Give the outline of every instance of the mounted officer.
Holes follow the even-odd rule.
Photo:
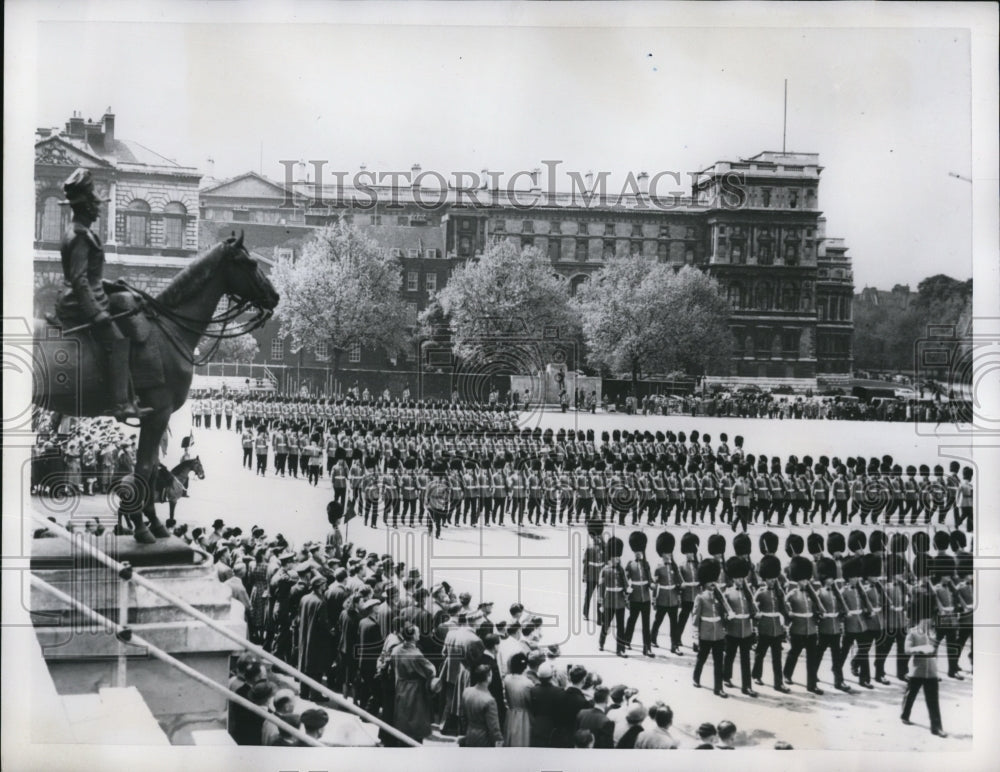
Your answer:
[[[111,318],[108,299],[102,284],[105,256],[100,240],[90,227],[98,218],[101,201],[94,193],[92,176],[88,170],[81,168],[73,172],[63,185],[64,194],[73,214],[72,223],[63,236],[60,249],[62,266],[67,290],[57,303],[57,314],[62,323],[90,323],[95,337],[104,349],[107,361],[107,372],[113,405],[109,413],[120,421],[130,418],[141,418],[147,410],[140,410],[129,390],[129,368],[130,340],[121,331]]]

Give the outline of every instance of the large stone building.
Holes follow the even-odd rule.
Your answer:
[[[315,229],[342,220],[367,232],[389,253],[401,260],[401,298],[413,321],[458,265],[481,254],[492,240],[504,239],[542,249],[573,292],[613,254],[632,253],[675,266],[694,265],[718,279],[732,305],[733,359],[729,368],[712,376],[726,381],[759,380],[813,385],[818,377],[835,380],[849,377],[852,366],[852,263],[842,240],[827,238],[818,195],[821,170],[816,154],[766,152],[740,161],[721,161],[697,173],[688,191],[665,193],[661,175],[639,174],[623,192],[607,192],[604,180],[577,176],[572,192],[543,191],[541,171],[536,169],[516,191],[485,172],[472,196],[465,190],[405,184],[393,187],[371,184],[363,187],[335,186],[308,178],[311,168],[302,164],[282,183],[252,172],[228,180],[202,179],[199,172],[116,136],[111,110],[97,123],[74,115],[62,130],[39,129],[36,145],[36,301],[47,308],[61,284],[57,245],[70,213],[60,203],[62,181],[76,165],[91,168],[99,190],[111,198],[97,226],[108,251],[110,279],[126,274],[138,285],[157,289],[198,251],[242,228],[249,250],[267,264],[298,254]],[[260,347],[257,363],[269,367],[282,389],[330,390],[330,356],[324,344],[294,352],[274,322],[257,333]],[[414,385],[421,369],[418,348],[392,360],[384,352],[353,350],[341,359],[341,388],[359,382]],[[421,177],[420,166],[412,167],[410,180]]]
[[[101,215],[94,227],[103,241],[107,259],[106,277],[112,280],[126,275],[133,284],[153,292],[160,290],[198,251],[198,190],[201,173],[162,156],[134,141],[116,137],[115,116],[109,109],[99,121],[85,120],[76,112],[62,129],[37,129],[35,147],[35,186],[36,208],[34,252],[35,313],[49,311],[64,286],[58,247],[71,218],[70,208],[60,203],[63,198],[62,183],[77,166],[91,170],[98,196],[111,200],[101,206]]]

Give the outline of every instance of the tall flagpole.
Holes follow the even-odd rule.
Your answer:
[[[787,79],[784,80],[784,106],[783,129],[783,133],[782,152],[786,153],[787,119]]]

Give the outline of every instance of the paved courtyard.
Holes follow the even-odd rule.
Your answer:
[[[685,745],[694,741],[696,726],[705,721],[733,720],[743,733],[742,742],[769,748],[777,740],[787,740],[797,749],[947,750],[971,748],[972,682],[942,681],[941,706],[948,739],[932,737],[921,697],[913,713],[916,726],[904,727],[898,722],[903,685],[892,678],[892,684],[849,696],[833,689],[828,657],[820,673],[824,697],[808,695],[802,686],[806,662],[800,662],[792,695],[781,695],[768,686],[758,687],[760,699],[750,699],[733,690],[725,702],[713,696],[710,689],[694,690],[690,682],[695,657],[688,647],[680,658],[658,648],[655,661],[637,656],[639,645],[627,661],[597,650],[597,626],[582,619],[581,555],[587,540],[583,527],[449,528],[440,541],[431,540],[423,529],[373,530],[356,519],[345,529],[347,539],[371,551],[390,554],[421,570],[431,583],[446,579],[459,591],[468,590],[476,600],[486,597],[496,601],[495,618],[505,618],[508,606],[517,599],[546,620],[544,643],[560,643],[563,662],[578,662],[601,673],[607,685],[620,682],[638,687],[643,701],[666,700],[675,710],[676,733]],[[967,464],[954,426],[942,426],[938,437],[932,425],[811,421],[544,413],[523,416],[528,426],[594,429],[598,439],[604,429],[707,431],[716,445],[720,432],[743,436],[749,453],[871,457],[890,453],[899,464],[945,464],[955,456]],[[240,438],[235,432],[195,429],[195,449],[207,470],[204,482],[192,477],[190,497],[178,503],[177,518],[193,526],[209,526],[216,517],[247,532],[255,524],[272,534],[280,532],[295,544],[326,537],[325,505],[332,495],[328,480],[313,488],[303,479],[259,477],[241,467]],[[33,510],[60,516],[107,516],[110,507],[102,496],[59,505],[32,498]],[[171,440],[166,462],[169,467],[180,453],[179,440],[191,425],[184,414],[174,415]],[[723,533],[731,545],[732,532],[725,526],[696,525],[704,554],[709,534]],[[650,542],[647,554],[654,568],[658,560],[653,547],[659,527],[645,527]],[[761,525],[750,527],[755,557]],[[787,528],[775,529],[782,540],[781,558]],[[618,534],[625,542],[631,527]],[[687,527],[673,530],[678,539]],[[811,527],[797,529],[805,536]]]

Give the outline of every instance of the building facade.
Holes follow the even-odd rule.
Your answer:
[[[764,152],[745,160],[719,162],[695,174],[690,190],[665,196],[650,189],[650,176],[641,173],[633,189],[610,195],[589,175],[569,192],[541,191],[539,169],[529,175],[530,187],[513,191],[483,183],[473,204],[461,191],[420,186],[335,186],[308,179],[304,165],[282,183],[252,172],[227,180],[201,179],[201,175],[135,143],[116,139],[111,111],[96,123],[74,115],[62,130],[39,130],[36,146],[36,301],[47,308],[62,285],[57,244],[70,214],[60,203],[62,182],[77,165],[91,168],[99,191],[111,199],[97,226],[107,246],[110,279],[123,275],[155,292],[197,252],[242,229],[250,252],[267,265],[298,255],[315,229],[341,221],[360,228],[401,263],[401,298],[413,322],[459,265],[482,254],[490,242],[501,239],[543,250],[572,293],[613,255],[634,254],[674,266],[692,265],[717,278],[732,306],[733,360],[716,378],[813,381],[851,376],[853,283],[850,258],[843,240],[828,238],[819,204],[820,167],[817,154]],[[341,357],[339,384],[332,383],[330,354],[323,342],[296,352],[274,322],[256,333],[260,349],[256,363],[270,367],[282,390],[328,391],[361,382],[411,385],[426,368],[419,346],[392,359],[383,351],[354,350]],[[422,169],[414,165],[409,178],[418,178]]]
[[[109,200],[101,206],[100,218],[93,226],[104,244],[107,261],[106,278],[112,280],[126,276],[133,284],[153,293],[159,291],[199,250],[198,208],[200,172],[164,157],[134,141],[117,138],[115,131],[115,116],[109,109],[99,121],[85,120],[75,112],[62,129],[38,129],[35,137],[35,186],[36,208],[34,251],[35,310],[39,315],[51,309],[64,286],[59,251],[61,239],[71,220],[70,208],[63,204],[62,184],[76,167],[90,169],[98,196]]]

